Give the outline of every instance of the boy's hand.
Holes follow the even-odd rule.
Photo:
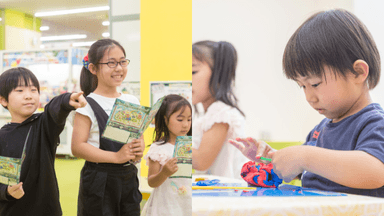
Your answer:
[[[245,156],[249,159],[256,162],[261,162],[268,163],[264,161],[257,158],[258,157],[268,157],[268,153],[275,152],[276,150],[272,148],[266,143],[262,141],[258,141],[250,137],[246,138],[236,138],[236,140],[229,139],[229,143],[230,143],[242,152],[244,156]]]
[[[131,151],[130,144],[126,144],[115,154],[116,158],[115,163],[120,164],[121,164],[134,159],[135,157],[135,156]]]
[[[134,154],[135,155],[135,159],[134,157],[133,161],[137,161],[141,159],[143,156],[144,147],[144,143],[143,139],[133,139],[131,143],[128,143],[128,144],[130,147],[130,152]]]
[[[69,105],[70,105],[76,109],[79,108],[85,107],[87,103],[87,102],[83,95],[83,92],[82,91],[77,93],[72,93],[70,97]]]
[[[274,171],[278,176],[278,177],[282,179],[286,182],[290,182],[291,181],[300,174],[304,171],[305,158],[305,154],[304,150],[306,150],[301,146],[290,146],[292,147],[287,147],[277,151],[269,154],[269,157],[272,157],[272,162]]]
[[[170,176],[175,173],[178,169],[177,162],[177,158],[171,158],[171,159],[167,161],[165,165],[161,168],[160,172],[163,172],[165,175],[169,177]]]
[[[17,199],[19,199],[23,197],[25,193],[24,192],[22,185],[24,183],[20,182],[19,184],[11,186],[8,186],[7,191],[9,195]]]

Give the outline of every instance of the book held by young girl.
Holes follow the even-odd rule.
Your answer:
[[[173,157],[175,157],[178,159],[177,163],[178,167],[178,171],[169,177],[172,178],[192,178],[192,136],[177,136],[175,145],[174,150]]]

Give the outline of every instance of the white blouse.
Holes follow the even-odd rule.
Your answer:
[[[221,150],[212,165],[205,172],[197,171],[195,173],[208,174],[227,177],[231,178],[242,179],[240,175],[241,169],[244,164],[249,161],[238,149],[228,142],[229,139],[234,139],[237,137],[245,137],[245,118],[238,110],[220,101],[217,101],[209,106],[205,114],[194,119],[193,124],[193,148],[198,149],[202,140],[203,133],[207,131],[216,123],[227,123],[229,126],[227,136]]]

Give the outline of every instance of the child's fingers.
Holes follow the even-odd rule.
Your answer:
[[[254,145],[258,146],[259,142],[255,139],[251,137],[247,137],[247,139],[246,140],[252,144],[253,145]]]
[[[130,142],[126,144],[134,145],[138,145],[136,146],[141,145],[141,139],[132,139],[131,142]]]
[[[82,95],[80,95],[78,99],[78,104],[79,102],[80,107],[85,107],[87,104],[87,102],[84,96]]]
[[[10,194],[19,189],[20,189],[20,186],[21,188],[23,183],[21,182],[15,185],[11,186],[8,187],[8,193]]]
[[[269,158],[273,158],[273,157],[275,153],[275,151],[271,152],[273,151],[271,151],[267,153],[267,157]]]
[[[83,95],[83,92],[82,91],[77,93],[72,93],[71,95],[69,104],[75,108],[77,108],[75,109],[83,107],[87,104],[86,100]]]
[[[241,151],[244,149],[244,145],[241,143],[231,139],[229,141],[230,145],[231,144]]]
[[[257,147],[256,156],[263,156],[265,152],[266,148],[266,145],[261,144],[260,146],[260,143],[257,143]]]
[[[250,144],[248,140],[247,139],[249,138],[236,138],[237,143],[238,142],[241,142],[245,148],[249,148]]]

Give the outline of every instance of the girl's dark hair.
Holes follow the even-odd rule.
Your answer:
[[[197,42],[192,45],[192,53],[193,57],[199,61],[208,63],[211,69],[212,73],[209,84],[210,92],[215,99],[223,102],[226,104],[239,110],[242,115],[245,115],[239,108],[237,104],[237,99],[233,91],[234,82],[236,73],[237,61],[237,53],[235,47],[231,43],[223,41],[217,42],[207,40],[203,41]]]
[[[123,52],[125,57],[126,55],[124,48],[116,41],[112,39],[101,39],[92,44],[88,52],[88,62],[94,64],[96,69],[97,69],[101,59],[103,58],[105,51],[110,49],[115,46],[119,47]],[[86,68],[83,66],[80,77],[80,87],[83,92],[84,92],[84,97],[88,95],[96,89],[98,82],[97,77],[93,74]]]
[[[183,112],[187,107],[192,111],[192,108],[190,103],[183,97],[179,95],[174,94],[170,94],[165,97],[158,111],[155,116],[155,129],[154,133],[156,142],[161,141],[163,142],[161,144],[167,143],[170,139],[170,135],[166,122],[169,122],[170,116],[176,112],[180,110]],[[192,127],[191,127],[187,134],[187,136],[191,136],[192,134]]]
[[[369,89],[373,89],[378,84],[380,77],[381,64],[379,53],[373,38],[364,24],[353,14],[345,10],[339,9],[319,12],[313,15],[302,24],[291,37],[286,46],[283,57],[283,66],[284,72],[287,78],[295,80],[299,76],[306,76],[310,75],[320,77],[324,76],[324,66],[330,67],[335,75],[338,74],[345,77],[349,71],[356,75],[359,75],[353,68],[354,62],[359,59],[364,60],[369,66],[369,74],[367,80]]]
[[[19,86],[21,86],[23,81],[25,86],[30,86],[30,83],[31,84],[37,88],[39,95],[40,93],[40,89],[39,82],[36,77],[29,69],[22,67],[15,67],[17,68],[12,68],[7,70],[0,75],[0,96],[3,97],[8,103],[8,98],[11,91],[12,91]],[[3,107],[6,108],[8,107]]]

